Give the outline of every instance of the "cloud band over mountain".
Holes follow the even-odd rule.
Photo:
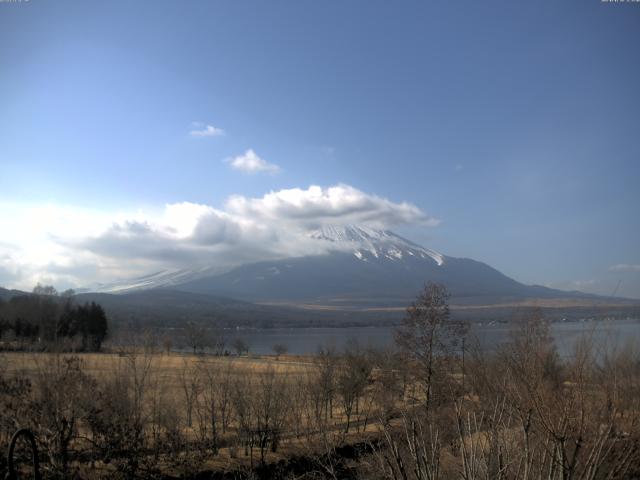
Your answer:
[[[48,206],[43,214],[42,207],[18,205],[0,205],[2,230],[12,232],[12,241],[0,244],[0,285],[28,288],[38,281],[74,286],[138,275],[165,268],[204,267],[213,266],[222,270],[245,262],[321,253],[324,247],[308,236],[308,232],[325,224],[343,225],[356,223],[379,228],[387,228],[404,224],[435,226],[440,222],[408,202],[398,203],[344,184],[329,187],[311,186],[305,189],[296,188],[273,191],[257,198],[235,195],[230,197],[222,208],[188,202],[169,204],[155,212],[116,213],[92,212],[77,208]],[[47,222],[37,221],[46,216]]]

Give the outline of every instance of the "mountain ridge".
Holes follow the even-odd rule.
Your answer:
[[[348,225],[339,227],[329,226],[310,232],[309,237],[327,243],[325,254],[297,257],[246,264],[219,275],[205,276],[174,286],[175,289],[199,293],[216,293],[253,302],[289,301],[295,303],[378,305],[385,303],[389,305],[405,305],[412,300],[426,282],[432,281],[446,285],[452,296],[452,303],[469,303],[470,298],[484,304],[497,304],[507,299],[511,302],[524,298],[539,297],[543,298],[594,297],[580,292],[566,292],[541,286],[530,286],[513,280],[489,265],[472,259],[450,257],[412,242],[390,231]]]
[[[401,237],[393,232],[359,225],[324,225],[305,234],[306,239],[324,253],[243,264],[224,272],[217,272],[215,266],[207,265],[191,270],[163,271],[126,281],[103,285],[98,291],[118,294],[157,289],[170,289],[198,294],[224,296],[253,303],[278,303],[356,306],[390,306],[405,305],[412,300],[425,283],[430,281],[445,284],[452,295],[452,305],[516,303],[523,299],[538,298],[604,298],[576,291],[568,292],[537,285],[527,285],[510,278],[491,266],[473,259],[450,257]]]

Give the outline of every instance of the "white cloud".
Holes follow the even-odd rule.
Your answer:
[[[189,132],[189,135],[193,137],[205,137],[224,136],[226,132],[222,129],[211,125],[205,125],[199,122],[193,122],[192,126],[195,128]]]
[[[640,264],[619,264],[609,267],[609,271],[616,272],[640,272]]]
[[[253,174],[261,172],[265,172],[273,174],[280,172],[280,167],[274,164],[269,163],[257,155],[253,149],[248,149],[244,154],[224,160],[229,163],[233,169],[241,171],[245,173]]]
[[[260,218],[266,221],[289,221],[315,229],[322,224],[365,224],[377,227],[386,227],[408,223],[435,226],[439,223],[437,219],[427,216],[416,206],[405,202],[395,203],[387,199],[363,192],[348,185],[341,184],[326,188],[311,185],[308,189],[292,188],[268,193],[261,198],[247,198],[243,196],[233,196],[227,201],[226,209],[234,214],[250,218]]]
[[[146,214],[140,211],[118,212],[105,212],[78,207],[57,205],[52,203],[40,204],[27,204],[0,202],[0,232],[2,232],[2,242],[0,246],[0,286],[29,289],[38,282],[54,283],[61,287],[85,285],[99,274],[106,276],[119,276],[128,274],[132,266],[98,256],[89,251],[74,248],[64,242],[102,234],[111,224],[133,219],[144,218]],[[90,270],[95,274],[89,275]]]
[[[200,268],[214,265],[222,270],[248,262],[293,256],[323,253],[327,247],[307,235],[310,231],[324,224],[341,225],[355,223],[378,228],[387,228],[402,224],[437,225],[439,221],[423,213],[417,206],[404,202],[398,203],[342,184],[325,188],[314,186],[273,191],[257,199],[239,195],[230,197],[222,208],[187,202],[170,204],[158,209],[121,212],[107,212],[50,204],[39,206],[0,203],[0,230],[3,234],[0,250],[0,286],[29,289],[38,281],[52,283],[61,288],[86,286],[95,282],[105,282],[142,275],[163,269],[178,268]]]

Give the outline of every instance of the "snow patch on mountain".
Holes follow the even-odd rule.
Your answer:
[[[185,269],[173,270],[166,270],[155,272],[151,274],[131,279],[127,279],[108,283],[95,284],[82,291],[105,293],[124,293],[155,288],[168,288],[174,286],[209,275],[212,269],[207,268],[198,270],[189,270]]]
[[[406,256],[410,256],[433,260],[439,266],[443,265],[445,258],[442,254],[430,249],[422,247],[387,230],[379,230],[363,226],[351,225],[340,226],[328,225],[310,233],[310,237],[320,241],[331,242],[331,250],[352,251],[355,257],[363,261],[373,257],[377,259],[383,258],[393,261],[401,260]]]

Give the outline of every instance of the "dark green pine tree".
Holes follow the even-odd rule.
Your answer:
[[[106,337],[108,332],[108,324],[105,312],[101,305],[91,301],[88,311],[88,319],[89,319],[87,331],[91,344],[91,348],[96,351],[100,350],[102,343]]]

